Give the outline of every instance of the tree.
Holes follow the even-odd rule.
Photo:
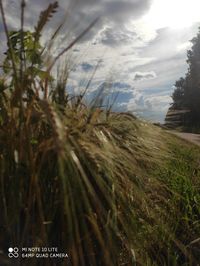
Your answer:
[[[175,84],[176,89],[175,90],[172,96],[173,101],[173,105],[175,108],[184,109],[188,109],[192,112],[190,112],[190,116],[188,116],[189,121],[188,122],[193,125],[199,125],[200,123],[200,29],[199,27],[199,31],[196,37],[191,40],[192,44],[192,45],[191,49],[187,52],[187,58],[188,70],[184,78],[180,78]]]
[[[176,81],[175,85],[176,89],[174,91],[172,95],[172,97],[174,104],[176,107],[177,108],[181,108],[183,104],[184,98],[184,90],[185,80],[184,78],[181,78],[177,81]]]

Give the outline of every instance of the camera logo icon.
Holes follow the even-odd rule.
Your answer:
[[[19,256],[19,248],[15,247],[14,248],[10,247],[8,250],[8,257],[11,258],[18,258]]]

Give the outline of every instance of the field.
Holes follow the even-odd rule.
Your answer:
[[[67,116],[66,125],[64,119],[58,123],[56,115],[53,110],[45,109],[50,111],[49,120],[44,122],[41,118],[36,122],[28,126],[29,130],[17,137],[14,124],[1,128],[1,204],[2,215],[1,224],[1,248],[6,253],[6,249],[14,243],[18,247],[29,246],[57,246],[62,250],[67,250],[72,265],[198,265],[199,261],[200,205],[199,191],[200,187],[200,157],[199,148],[181,140],[158,127],[139,120],[128,114],[111,113],[106,119],[105,113],[96,110],[93,114],[94,124],[88,123],[86,127],[80,127],[75,116]],[[24,260],[22,265],[32,265],[29,261]],[[48,261],[45,265],[55,265]],[[32,260],[33,266],[37,262]],[[40,129],[36,128],[37,123]]]

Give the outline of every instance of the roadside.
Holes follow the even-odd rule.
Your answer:
[[[186,140],[199,146],[200,146],[200,134],[186,133],[174,131],[168,131],[173,134],[174,134],[179,137]]]

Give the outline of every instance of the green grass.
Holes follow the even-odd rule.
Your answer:
[[[170,210],[170,215],[172,219],[171,226],[174,237],[180,241],[181,245],[177,245],[180,249],[184,251],[187,258],[187,263],[192,264],[193,259],[196,259],[196,265],[199,261],[199,243],[190,244],[197,239],[200,231],[200,193],[200,164],[199,166],[200,159],[199,148],[194,146],[174,141],[172,141],[169,146],[171,150],[171,159],[167,161],[165,169],[160,169],[158,176],[166,185],[171,192],[171,196],[168,200],[169,204],[172,206]],[[185,264],[180,253],[177,260],[181,264]]]

